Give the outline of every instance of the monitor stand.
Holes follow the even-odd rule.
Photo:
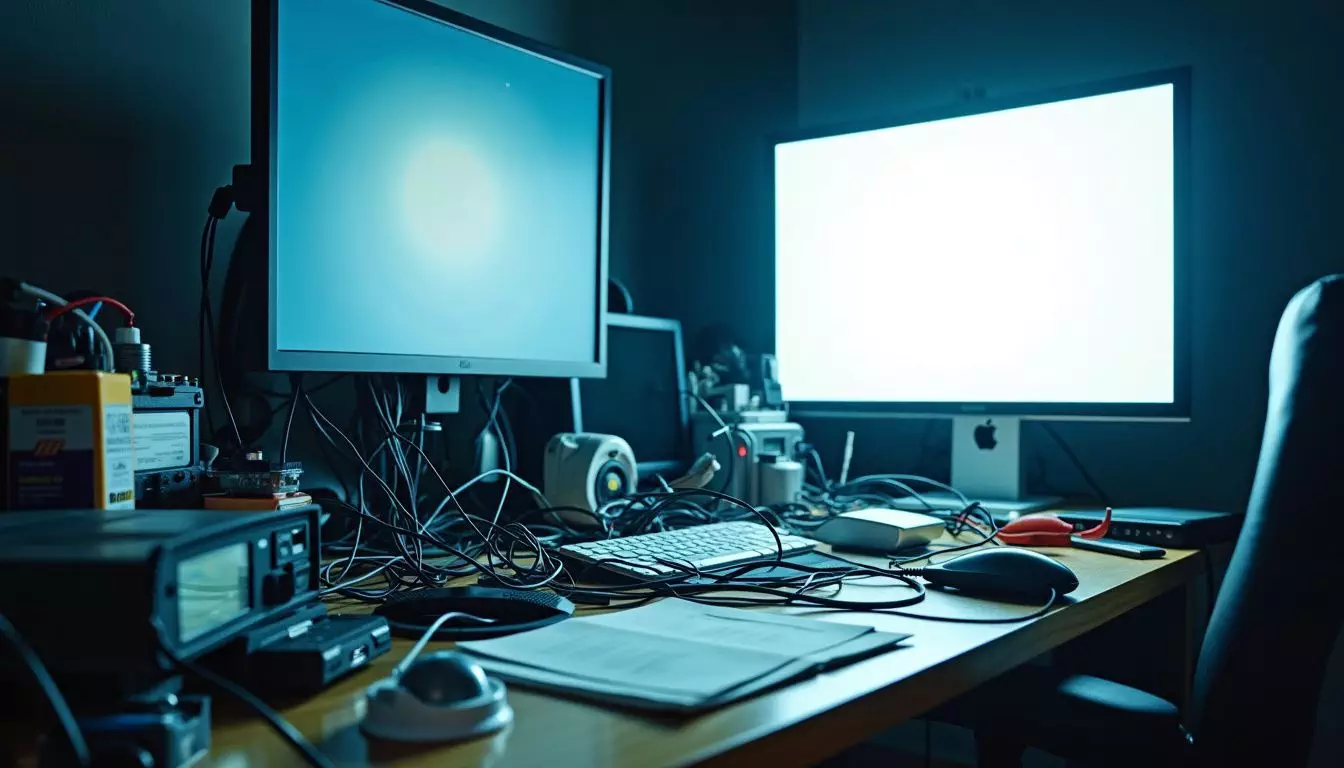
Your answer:
[[[445,375],[427,375],[426,380],[424,413],[441,415],[456,414],[460,412],[461,387],[461,377]]]
[[[975,416],[956,416],[952,418],[951,485],[973,501],[979,501],[998,521],[1003,522],[1027,513],[1057,507],[1061,497],[1031,496],[1027,494],[1022,460],[1021,417]],[[960,503],[949,494],[922,494],[937,507],[951,509],[959,507]],[[927,507],[912,499],[901,501],[897,508],[919,511]]]

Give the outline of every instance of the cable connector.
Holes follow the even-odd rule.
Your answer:
[[[208,215],[212,218],[218,220],[225,218],[234,205],[235,199],[233,185],[225,185],[216,189],[212,197],[207,210]]]
[[[114,366],[116,371],[122,373],[136,374],[142,376],[152,370],[152,361],[150,344],[142,342],[140,328],[132,326],[124,326],[116,329],[115,334],[114,351]]]

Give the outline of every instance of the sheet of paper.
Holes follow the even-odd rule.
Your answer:
[[[835,623],[789,615],[701,605],[687,601],[667,599],[634,610],[594,616],[581,621],[690,642],[705,642],[719,647],[745,649],[757,654],[764,649],[776,654],[797,658],[846,641],[871,631],[871,627]]]
[[[874,633],[871,627],[824,622],[801,617],[706,606],[679,600],[665,600],[637,609],[566,621],[541,629],[491,640],[458,643],[461,649],[478,656],[487,668],[508,678],[556,690],[570,690],[598,697],[662,703],[679,707],[692,707],[736,691],[749,691],[753,680],[791,677],[823,664],[830,649],[842,655],[846,643]]]
[[[909,634],[888,633],[876,631],[860,636],[834,647],[823,650],[794,661],[740,686],[717,695],[714,699],[703,703],[704,706],[717,706],[744,698],[770,688],[814,676],[824,671],[842,666],[864,658],[875,656],[909,638]]]
[[[787,655],[699,644],[674,637],[654,635],[591,623],[583,619],[574,619],[533,631],[490,640],[459,643],[459,647],[469,652],[574,677],[702,697],[709,697],[780,667],[793,659]]]
[[[709,698],[693,695],[580,678],[482,656],[479,661],[489,673],[501,677],[510,684],[572,696],[601,703],[654,712],[691,713],[732,703],[766,690],[814,675],[818,672],[881,653],[895,646],[910,635],[874,632],[806,658],[787,663],[775,670]]]

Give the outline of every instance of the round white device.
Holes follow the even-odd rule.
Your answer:
[[[507,700],[505,684],[498,679],[486,676],[479,666],[459,653],[441,652],[409,668],[405,674],[395,674],[372,685],[366,691],[367,708],[361,726],[365,733],[377,738],[405,742],[447,742],[474,738],[501,730],[513,722],[513,711]]]
[[[608,502],[626,496],[635,490],[637,479],[636,461],[633,451],[624,439],[613,435],[594,433],[561,433],[554,436],[547,445],[543,471],[543,492],[554,507],[575,507],[594,511]],[[559,515],[568,522],[578,525],[592,525],[592,518],[581,513],[560,511]]]

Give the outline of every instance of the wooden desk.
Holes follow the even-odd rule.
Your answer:
[[[490,739],[450,747],[387,745],[367,741],[358,728],[365,687],[388,673],[412,643],[399,640],[391,652],[348,680],[282,713],[339,765],[456,766],[552,766],[556,767],[651,766],[694,764],[798,766],[811,764],[953,698],[998,675],[1194,579],[1201,569],[1199,552],[1172,550],[1164,560],[1140,561],[1078,550],[1046,550],[1076,571],[1081,582],[1069,603],[1038,619],[1018,624],[986,625],[953,624],[871,613],[814,612],[827,620],[869,624],[881,630],[914,634],[897,650],[687,721],[662,721],[513,688],[509,694],[517,719],[510,729]],[[256,718],[229,720],[217,714],[212,759],[216,766],[285,766],[299,764],[289,746]],[[931,614],[996,616],[1026,613],[1032,609],[931,592],[927,601],[909,610]],[[1189,627],[1154,627],[1154,642],[1185,644]],[[846,597],[860,598],[896,587],[859,584],[845,586]]]

